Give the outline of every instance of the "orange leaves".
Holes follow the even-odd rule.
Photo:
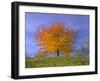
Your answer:
[[[42,28],[38,31],[37,36],[37,41],[42,48],[43,48],[50,53],[56,53],[58,49],[60,53],[67,53],[68,51],[68,53],[72,51],[73,49],[73,45],[72,45],[75,38],[75,30],[71,28],[67,27],[66,29],[63,24],[59,23],[55,23],[50,27]]]

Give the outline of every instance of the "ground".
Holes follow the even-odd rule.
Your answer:
[[[82,58],[72,56],[70,57],[58,56],[60,57],[50,57],[36,58],[37,57],[33,58],[26,58],[25,65],[26,68],[34,68],[39,67],[37,68],[42,67],[55,67],[68,66],[78,66],[85,65],[89,65],[89,58],[85,57],[80,57]]]

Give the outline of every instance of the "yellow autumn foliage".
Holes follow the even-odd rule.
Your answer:
[[[69,27],[67,27],[65,28],[63,24],[59,23],[55,23],[50,27],[48,27],[40,28],[37,34],[37,41],[39,45],[47,51],[49,52],[47,53],[56,53],[57,51],[58,49],[59,51],[59,52],[63,54],[67,54],[71,52],[73,49],[73,43],[75,39],[75,30]]]

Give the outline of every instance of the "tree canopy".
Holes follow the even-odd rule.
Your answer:
[[[70,53],[73,49],[73,42],[74,44],[76,34],[74,33],[76,33],[74,29],[70,27],[63,27],[65,26],[61,23],[57,22],[55,23],[53,23],[51,27],[42,27],[37,31],[37,35],[36,36],[37,42],[41,47],[41,48],[45,49],[48,53],[54,54],[52,53],[57,53],[57,56],[59,56],[59,52],[61,54],[65,54],[65,55]]]

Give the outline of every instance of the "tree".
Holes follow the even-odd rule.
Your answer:
[[[75,30],[74,29],[69,27],[65,28],[63,24],[56,22],[58,23],[54,23],[51,27],[43,27],[38,30],[36,38],[38,43],[41,47],[47,51],[52,54],[53,53],[57,53],[57,56],[59,56],[59,53],[64,54],[69,54],[73,49],[73,43],[75,39]]]
[[[85,42],[84,40],[83,45],[81,51],[84,55],[88,56],[89,54],[89,37],[86,37]]]
[[[39,51],[37,55],[35,55],[35,57],[40,58],[46,57],[46,55],[47,57],[46,52]]]

